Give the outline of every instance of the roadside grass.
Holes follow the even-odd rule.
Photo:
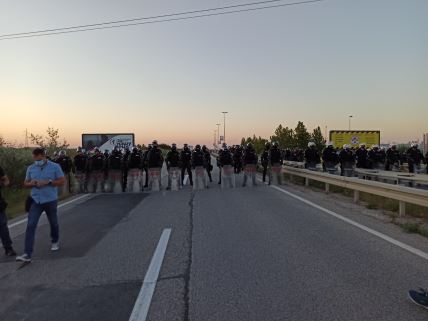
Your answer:
[[[424,227],[424,222],[414,222],[415,219],[422,219],[428,223],[428,208],[412,204],[406,204],[406,218],[400,218],[398,221],[399,201],[379,196],[361,192],[360,195],[360,201],[367,209],[376,210],[385,210],[384,214],[392,217],[391,222],[401,227],[405,232],[419,234],[425,237],[428,237],[428,228]],[[343,195],[350,198],[353,198],[353,191],[342,187],[336,186],[330,184],[329,192]],[[305,186],[305,179],[301,177],[295,176],[291,178],[289,174],[284,174],[285,180],[300,186]],[[308,188],[315,191],[325,191],[325,184],[321,182],[310,180]]]
[[[24,213],[25,209],[25,201],[30,192],[29,190],[25,189],[16,189],[2,188],[2,194],[4,198],[8,204],[6,211],[8,218],[11,219],[19,215]]]

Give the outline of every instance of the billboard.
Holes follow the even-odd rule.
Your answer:
[[[101,151],[108,150],[113,150],[115,146],[121,149],[126,148],[130,148],[134,145],[135,141],[135,137],[133,133],[123,134],[107,134],[103,133],[101,134],[82,134],[82,148],[89,150],[93,149],[95,147],[100,147]]]
[[[365,143],[367,147],[371,147],[373,145],[380,145],[380,131],[355,130],[347,131],[349,130],[330,130],[329,140],[334,143],[334,147],[342,148],[344,144],[348,144],[354,147],[358,147],[360,143]]]

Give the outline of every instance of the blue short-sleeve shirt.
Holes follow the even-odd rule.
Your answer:
[[[48,160],[43,166],[38,166],[34,164],[30,165],[27,169],[26,176],[26,181],[35,180],[55,180],[65,176],[59,164],[57,164]],[[58,192],[57,187],[47,185],[41,188],[33,187],[31,191],[31,196],[36,203],[42,204],[54,201],[58,199]]]

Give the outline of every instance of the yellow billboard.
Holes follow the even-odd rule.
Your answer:
[[[373,145],[380,145],[380,131],[364,131],[354,130],[350,131],[342,130],[331,130],[329,136],[331,141],[334,145],[334,147],[342,148],[344,144],[348,144],[354,147],[358,147],[360,144],[365,143],[367,147],[371,147]]]

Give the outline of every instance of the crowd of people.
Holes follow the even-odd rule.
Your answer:
[[[70,176],[72,172],[76,179],[78,192],[95,192],[97,188],[104,192],[112,191],[116,188],[125,191],[132,189],[128,183],[128,177],[137,177],[141,182],[141,190],[149,187],[150,169],[161,168],[165,162],[169,174],[172,169],[180,178],[180,185],[184,184],[185,175],[187,174],[190,185],[194,185],[192,170],[203,168],[210,182],[212,182],[212,153],[206,146],[197,145],[192,149],[187,143],[179,150],[176,144],[172,144],[171,149],[164,155],[157,142],[153,141],[145,151],[136,147],[123,149],[115,148],[111,151],[102,151],[97,147],[90,151],[79,148],[73,159],[68,156],[65,150],[60,151],[52,156],[51,160],[59,164],[67,179],[66,188],[70,191],[75,187],[71,185]],[[329,142],[321,152],[312,141],[305,150],[299,148],[282,150],[276,142],[268,142],[260,155],[257,154],[252,144],[228,146],[224,143],[217,154],[217,165],[220,169],[218,183],[221,184],[221,177],[228,168],[232,168],[234,174],[239,174],[246,168],[256,170],[260,164],[263,172],[263,182],[268,175],[270,183],[271,174],[286,161],[305,162],[305,168],[312,169],[322,168],[324,171],[334,173],[339,166],[341,175],[353,175],[352,170],[356,168],[366,169],[399,170],[403,163],[407,163],[409,173],[420,172],[421,164],[428,162],[428,152],[424,157],[417,144],[412,144],[405,153],[400,153],[396,145],[392,145],[387,149],[374,145],[368,148],[362,143],[357,149],[346,144],[340,149],[334,147],[333,143]],[[171,178],[169,177],[167,190],[171,185]],[[243,186],[248,182],[245,175]],[[143,182],[143,172],[145,177]]]
[[[297,149],[293,150],[288,149],[284,151],[284,159],[288,161],[304,162],[307,169],[316,169],[320,164],[325,172],[335,172],[337,165],[341,170],[341,175],[347,175],[353,168],[387,170],[385,171],[400,170],[403,164],[407,163],[409,173],[421,172],[421,164],[428,164],[428,151],[425,157],[419,148],[418,144],[412,144],[405,153],[400,153],[396,145],[392,144],[388,149],[381,148],[377,145],[370,146],[372,148],[367,148],[366,144],[360,144],[358,148],[354,148],[347,144],[341,149],[335,148],[332,142],[327,143],[326,147],[321,151],[318,150],[313,142],[310,142],[306,150]],[[428,166],[426,170],[428,175]]]

